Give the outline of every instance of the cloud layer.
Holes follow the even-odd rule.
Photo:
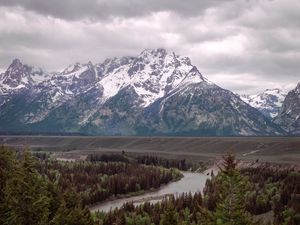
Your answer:
[[[13,58],[19,58],[28,64],[40,66],[47,70],[57,70],[75,62],[100,62],[109,57],[127,55],[136,55],[144,49],[162,47],[190,57],[192,61],[207,78],[224,87],[240,93],[254,93],[269,88],[279,87],[288,89],[293,88],[300,79],[300,15],[300,0],[228,0],[224,1],[210,0],[191,0],[187,1],[177,0],[142,0],[77,0],[55,0],[51,1],[41,0],[0,0],[0,68],[5,69]]]

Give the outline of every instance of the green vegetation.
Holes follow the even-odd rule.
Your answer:
[[[166,225],[172,224],[185,225],[250,225],[254,224],[295,225],[300,224],[300,199],[299,195],[300,191],[300,173],[291,168],[283,170],[278,167],[273,167],[269,165],[260,167],[239,170],[236,166],[236,161],[233,155],[229,154],[224,157],[223,164],[219,173],[211,179],[207,181],[203,196],[199,193],[194,194],[188,193],[176,197],[172,196],[158,203],[153,204],[147,203],[136,207],[131,203],[126,203],[119,209],[113,210],[106,214],[98,212],[94,214],[99,223],[104,225],[117,224]],[[265,222],[256,216],[273,211],[274,216]]]
[[[78,195],[72,190],[67,190],[64,192],[60,192],[57,186],[46,178],[46,177],[39,174],[35,168],[36,162],[29,152],[30,151],[25,151],[21,154],[16,155],[12,150],[1,146],[0,153],[0,160],[1,192],[0,207],[1,211],[0,218],[0,224],[7,225],[63,225],[73,225],[77,224],[86,225],[90,225],[94,223],[87,208],[84,208],[81,203]]]
[[[126,203],[121,208],[113,210],[107,213],[98,212],[91,214],[86,205],[114,196],[146,190],[158,187],[179,177],[178,170],[117,161],[113,162],[64,162],[52,161],[43,155],[39,155],[39,159],[32,156],[29,151],[16,152],[6,147],[0,147],[0,224],[7,225],[112,225],[228,225],[258,225],[263,224],[286,225],[300,225],[300,171],[294,168],[283,169],[278,166],[266,165],[249,168],[238,169],[235,157],[230,154],[225,156],[219,173],[207,181],[203,194],[199,193],[184,193],[179,196],[169,196],[160,202],[154,204],[146,203],[135,207],[133,203]],[[265,222],[257,217],[266,214],[271,215],[270,220]],[[147,157],[142,160],[150,160],[151,164],[166,162]]]
[[[255,215],[259,215],[273,210],[274,217],[272,222],[277,225],[296,225],[300,224],[300,172],[295,168],[283,169],[279,166],[267,165],[255,168],[247,168],[242,170],[243,174],[250,177],[251,181],[251,192],[247,194],[247,199],[246,199],[248,211]]]
[[[1,181],[0,207],[1,211],[0,218],[0,224],[9,225],[33,225],[37,224],[42,225],[46,224],[55,225],[76,225],[95,224],[89,211],[85,206],[94,202],[103,200],[111,196],[115,196],[120,194],[133,193],[156,188],[173,180],[179,179],[181,175],[179,171],[175,169],[167,169],[158,167],[117,162],[93,162],[61,162],[48,160],[45,154],[38,154],[39,160],[31,155],[30,151],[15,152],[14,150],[2,146],[0,149],[0,175]]]
[[[136,194],[149,190],[158,188],[162,185],[166,184],[172,181],[180,179],[182,176],[180,172],[176,169],[167,169],[159,167],[120,162],[90,162],[86,161],[74,162],[64,162],[49,160],[45,160],[38,163],[38,168],[39,172],[47,177],[54,182],[57,182],[58,186],[63,190],[67,189],[71,186],[79,193],[82,199],[83,205],[89,205],[103,201],[109,198],[114,198],[121,195]]]
[[[254,224],[253,220],[251,217],[250,213],[246,211],[246,201],[245,195],[250,189],[250,183],[248,177],[242,176],[239,170],[236,169],[236,164],[234,156],[229,154],[224,158],[224,162],[219,173],[212,181],[215,184],[209,186],[213,190],[205,190],[209,193],[214,192],[214,189],[218,189],[214,196],[216,199],[214,203],[210,203],[210,195],[208,194],[206,199],[208,204],[207,204],[213,212],[214,222],[219,225],[224,224],[232,224],[247,225]]]
[[[129,156],[123,151],[122,154],[93,154],[89,155],[89,160],[92,162],[125,162],[129,163],[129,162],[137,164],[142,164],[147,165],[156,166],[167,168],[176,168],[183,171],[191,170],[195,167],[197,168],[201,165],[195,165],[189,162],[187,162],[185,158],[183,159],[168,159],[151,155],[147,155]],[[201,166],[204,167],[203,163]]]
[[[144,205],[135,207],[129,203],[125,204],[122,208],[113,210],[107,214],[100,213],[96,213],[100,224],[107,225],[116,223],[117,224],[123,224],[118,222],[125,218],[125,221],[132,221],[136,220],[135,223],[124,223],[127,224],[139,224],[148,225],[152,224],[163,225],[172,225],[176,224],[181,225],[207,225],[212,224],[223,225],[248,225],[255,224],[251,215],[246,209],[246,197],[244,193],[250,190],[250,183],[247,177],[242,176],[240,172],[236,169],[235,158],[231,155],[229,155],[224,158],[223,170],[216,176],[212,180],[210,187],[211,189],[206,191],[213,194],[210,196],[209,194],[202,197],[201,193],[191,194],[182,194],[181,196],[177,197],[172,196],[159,203],[154,204],[146,203]],[[219,194],[214,194],[216,189]]]

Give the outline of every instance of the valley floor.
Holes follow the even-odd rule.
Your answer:
[[[298,164],[300,160],[300,137],[108,137],[86,136],[0,136],[0,144],[11,146],[17,148],[23,148],[27,147],[34,150],[55,152],[56,157],[70,160],[79,159],[84,159],[88,154],[95,153],[119,153],[123,151],[130,155],[131,154],[138,155],[153,154],[171,159],[184,158],[191,162],[214,160],[220,158],[225,152],[234,152],[238,159],[247,160],[258,160],[261,162],[285,163]]]

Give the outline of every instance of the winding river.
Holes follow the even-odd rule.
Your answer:
[[[182,193],[190,192],[193,193],[198,192],[202,192],[205,185],[206,181],[210,176],[209,170],[202,173],[182,172],[183,176],[179,181],[173,182],[162,187],[156,191],[147,193],[137,196],[113,200],[100,203],[95,205],[90,208],[91,211],[100,211],[107,212],[111,209],[115,209],[117,207],[121,207],[124,203],[128,202],[132,202],[136,205],[143,204],[145,202],[149,202],[153,203],[162,200],[166,196],[170,194],[178,195]]]

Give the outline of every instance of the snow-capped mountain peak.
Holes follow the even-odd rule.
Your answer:
[[[145,62],[148,58],[150,60],[154,58],[164,58],[168,53],[166,49],[160,48],[156,48],[158,49],[146,49],[140,53],[141,54],[137,57],[140,58],[141,58],[145,60]]]
[[[84,64],[78,63],[70,65],[61,72],[52,74],[44,72],[40,69],[22,64],[20,60],[15,59],[1,78],[1,89],[2,93],[7,92],[8,87],[13,90],[24,88],[28,86],[33,87],[44,82],[45,87],[51,85],[60,90],[61,96],[73,94],[76,95],[83,93],[94,87],[101,89],[102,96],[99,97],[103,103],[119,93],[119,91],[126,87],[131,86],[140,99],[138,102],[143,107],[147,107],[155,101],[181,85],[193,83],[208,82],[191,62],[190,58],[181,56],[162,48],[156,49],[147,49],[143,51],[136,57],[126,56],[107,59],[102,63],[94,64],[90,62]],[[57,94],[53,97],[57,100]]]
[[[30,75],[32,68],[26,65],[23,65],[19,59],[14,59],[9,67],[2,77],[2,79],[1,83],[4,84],[7,89],[18,89],[24,87],[30,83]]]
[[[43,82],[48,79],[49,79],[50,74],[46,73],[40,68],[33,67],[22,63],[19,59],[14,59],[8,68],[6,72],[2,74],[0,82],[1,84],[0,89],[5,92],[10,91],[11,91],[15,92],[16,90],[32,86],[37,85]]]
[[[276,88],[274,89],[267,89],[263,92],[255,95],[240,95],[241,99],[253,107],[259,109],[262,113],[271,118],[272,118],[276,117],[279,112],[281,106],[287,93],[286,91]]]
[[[62,74],[68,74],[79,70],[82,66],[82,64],[78,62],[72,65],[70,65],[62,71]]]
[[[169,52],[164,49],[156,49],[152,50],[148,49],[143,51],[140,55],[135,58],[128,58],[114,59],[110,61],[109,67],[106,71],[108,72],[103,79],[99,83],[104,87],[104,98],[109,99],[118,93],[120,89],[131,85],[143,102],[142,106],[146,107],[152,103],[157,99],[167,94],[171,90],[175,88],[179,85],[187,82],[192,83],[196,83],[204,81],[204,80],[200,72],[190,62],[189,58],[176,55],[174,52]],[[115,66],[120,65],[116,67],[111,67],[111,62]],[[103,62],[107,64],[107,61]]]
[[[165,134],[243,135],[270,134],[279,134],[282,130],[263,116],[258,110],[251,107],[231,92],[216,85],[206,79],[192,63],[190,59],[164,49],[147,49],[135,57],[126,56],[107,59],[100,63],[76,63],[59,72],[47,73],[39,69],[21,64],[20,60],[15,60],[5,73],[0,76],[0,131],[19,129],[52,132],[77,132],[101,134],[122,134],[126,135],[135,134],[142,135]],[[12,83],[8,91],[5,78],[10,78],[18,84]]]

